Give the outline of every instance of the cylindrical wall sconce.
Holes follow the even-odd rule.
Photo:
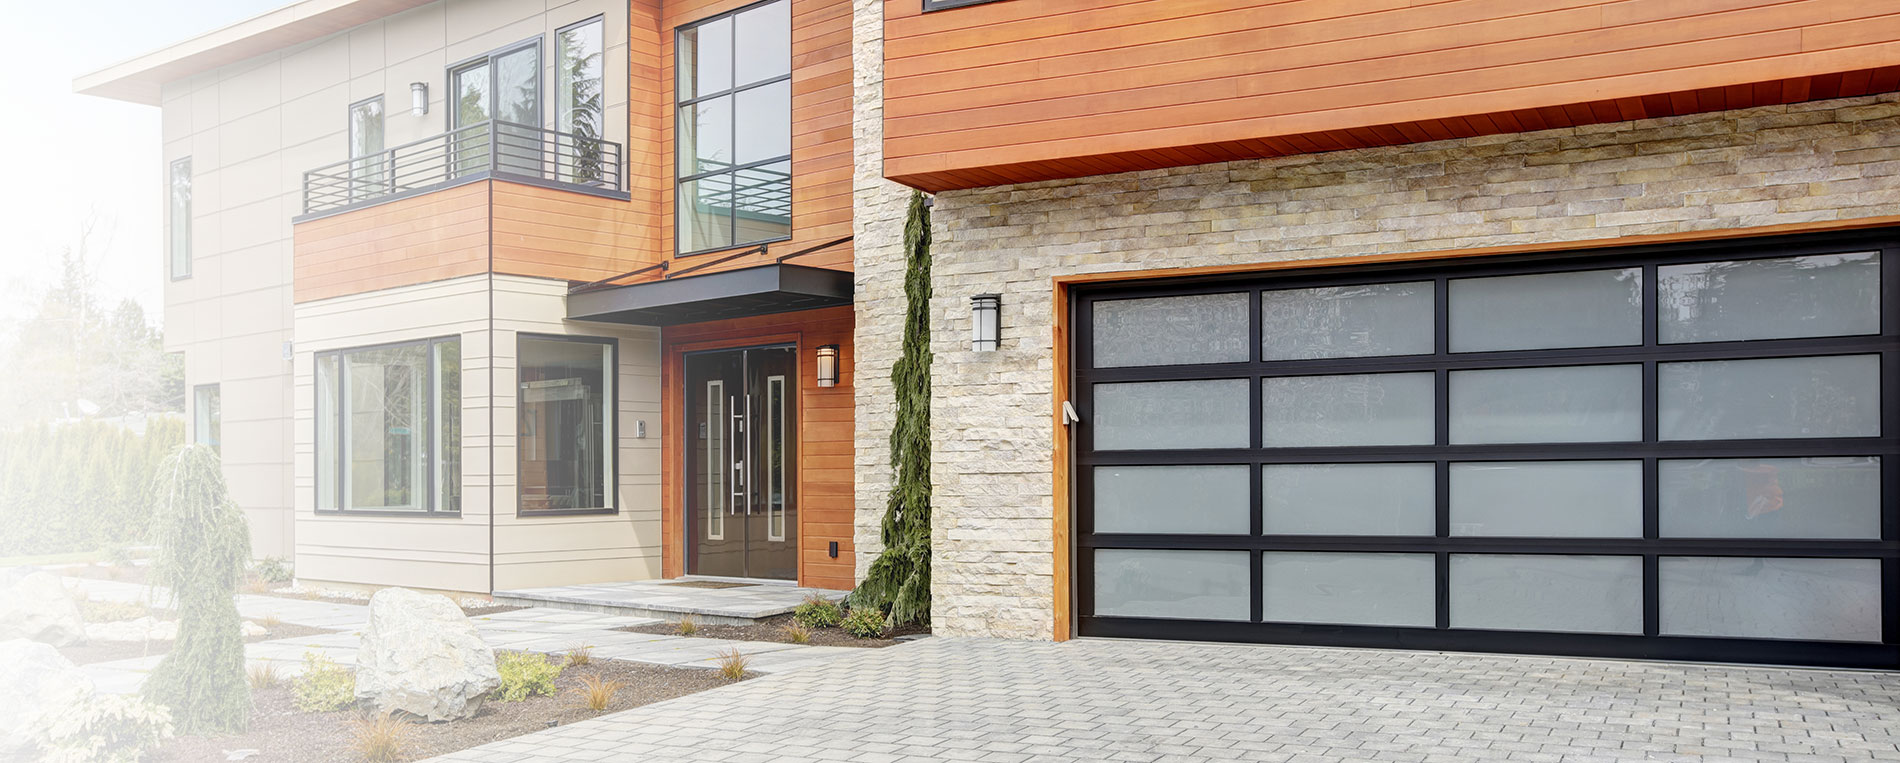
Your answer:
[[[839,379],[839,345],[833,344],[816,347],[817,377],[817,386],[827,388],[836,386]]]
[[[410,86],[411,96],[411,110],[412,116],[420,117],[426,115],[428,110],[428,86],[426,82],[411,82]]]
[[[971,298],[973,339],[972,349],[981,352],[998,350],[1000,342],[1000,294],[981,294]]]

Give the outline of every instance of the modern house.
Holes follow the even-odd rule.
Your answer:
[[[309,0],[80,79],[79,90],[164,108],[171,233],[167,341],[187,354],[188,380],[264,548],[293,557],[303,580],[474,592],[694,575],[848,588],[873,558],[889,478],[890,372],[902,331],[902,225],[909,188],[932,192],[933,626],[940,633],[1046,639],[1097,636],[1900,667],[1900,402],[1888,393],[1900,356],[1900,7],[1860,0],[1573,0],[1533,4],[1479,0],[583,0],[527,6],[495,0]]]

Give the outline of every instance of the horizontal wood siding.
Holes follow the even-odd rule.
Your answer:
[[[442,280],[486,271],[490,220],[487,199],[490,182],[483,181],[296,224],[293,233],[293,297],[296,303]]]
[[[886,176],[932,190],[1621,120],[1900,89],[1900,4],[1862,0],[1447,0],[1056,0],[1000,2],[925,15],[916,0],[886,0]]]
[[[630,202],[522,184],[496,182],[492,204],[494,272],[575,281],[593,281],[659,262],[653,217]]]
[[[684,573],[683,490],[684,379],[683,352],[790,342],[798,345],[799,387],[799,443],[797,472],[799,579],[800,585],[847,590],[855,584],[853,468],[852,308],[842,307],[668,327],[663,331],[663,359],[662,535],[667,539],[662,567],[664,576],[675,577]],[[840,345],[840,381],[832,388],[817,387],[814,348],[829,344]],[[831,541],[840,544],[836,560],[828,555]]]

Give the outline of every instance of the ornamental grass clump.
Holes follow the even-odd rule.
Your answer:
[[[735,647],[718,653],[717,658],[718,671],[725,678],[736,681],[743,677],[749,664],[749,658]]]
[[[159,662],[143,686],[143,696],[168,709],[179,734],[234,734],[246,730],[252,707],[245,668],[241,620],[236,605],[237,588],[243,580],[251,554],[250,537],[244,515],[228,494],[217,452],[208,445],[193,444],[180,447],[160,465],[154,484],[154,539],[158,548],[151,571],[153,585],[170,590],[180,620],[174,648]]]
[[[690,614],[682,614],[675,625],[675,630],[678,635],[683,636],[693,636],[699,629],[696,618]]]
[[[392,712],[359,718],[351,722],[352,748],[362,759],[376,763],[388,763],[406,758],[413,729],[412,723]]]
[[[501,683],[490,696],[502,702],[519,702],[536,695],[551,696],[555,691],[555,681],[563,669],[562,663],[549,660],[541,654],[528,652],[509,651],[496,653],[496,666],[501,678]]]
[[[581,677],[582,686],[571,691],[582,706],[597,712],[606,710],[611,704],[616,694],[625,685],[620,681],[604,678],[595,673]]]
[[[808,644],[812,636],[812,629],[795,623],[784,626],[783,631],[790,642],[797,644]]]

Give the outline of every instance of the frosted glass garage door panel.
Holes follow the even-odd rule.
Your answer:
[[[1095,448],[1099,450],[1242,448],[1249,446],[1249,379],[1102,384],[1094,385]]]
[[[1434,283],[1420,282],[1323,287],[1262,292],[1262,342],[1264,360],[1287,360],[1427,354],[1434,352]]]
[[[1642,371],[1638,364],[1455,371],[1449,374],[1450,440],[1451,444],[1603,442],[1639,441],[1642,437]]]
[[[1249,534],[1251,497],[1250,467],[1245,465],[1219,465],[1215,466],[1106,466],[1094,468],[1094,531],[1102,533],[1128,533]]]
[[[1880,535],[1881,472],[1878,457],[1819,457],[1799,458],[1665,460],[1660,462],[1660,529],[1662,537],[1689,538],[1751,538],[1878,539]]]
[[[1880,329],[1880,255],[1876,251],[1658,266],[1658,339],[1663,343],[1704,342],[1877,334]]]
[[[1410,373],[1334,375],[1267,378],[1263,380],[1263,447],[1304,447],[1432,444],[1434,437],[1433,408],[1434,374]]]
[[[1435,562],[1432,554],[1268,552],[1263,554],[1263,616],[1266,621],[1393,626],[1433,627],[1435,623]]]
[[[1247,551],[1208,551],[1101,549],[1094,552],[1094,614],[1108,616],[1245,621],[1250,618],[1250,589],[1251,565]]]
[[[1659,364],[1659,413],[1662,440],[1867,437],[1880,435],[1880,358],[1875,355],[1840,356],[1669,363]]]
[[[1450,615],[1453,628],[1602,633],[1642,633],[1643,622],[1642,559],[1631,556],[1452,554],[1450,560]]]
[[[1397,464],[1292,464],[1263,466],[1262,473],[1264,504],[1264,531],[1268,534],[1376,535],[1431,536],[1435,528],[1435,469],[1431,463],[1401,463]]]
[[[1450,467],[1451,536],[1572,537],[1641,537],[1643,532],[1643,467],[1641,461],[1551,461],[1531,462],[1452,463]]]
[[[1664,557],[1659,560],[1660,632],[1667,635],[1708,636],[1872,642],[1882,639],[1880,561],[1860,559]]]
[[[1465,352],[1636,345],[1642,342],[1642,293],[1640,268],[1462,279],[1453,279],[1449,285],[1449,339],[1451,352]]]
[[[1093,304],[1093,366],[1099,368],[1243,362],[1250,361],[1250,313],[1248,293],[1232,293],[1098,301]]]

